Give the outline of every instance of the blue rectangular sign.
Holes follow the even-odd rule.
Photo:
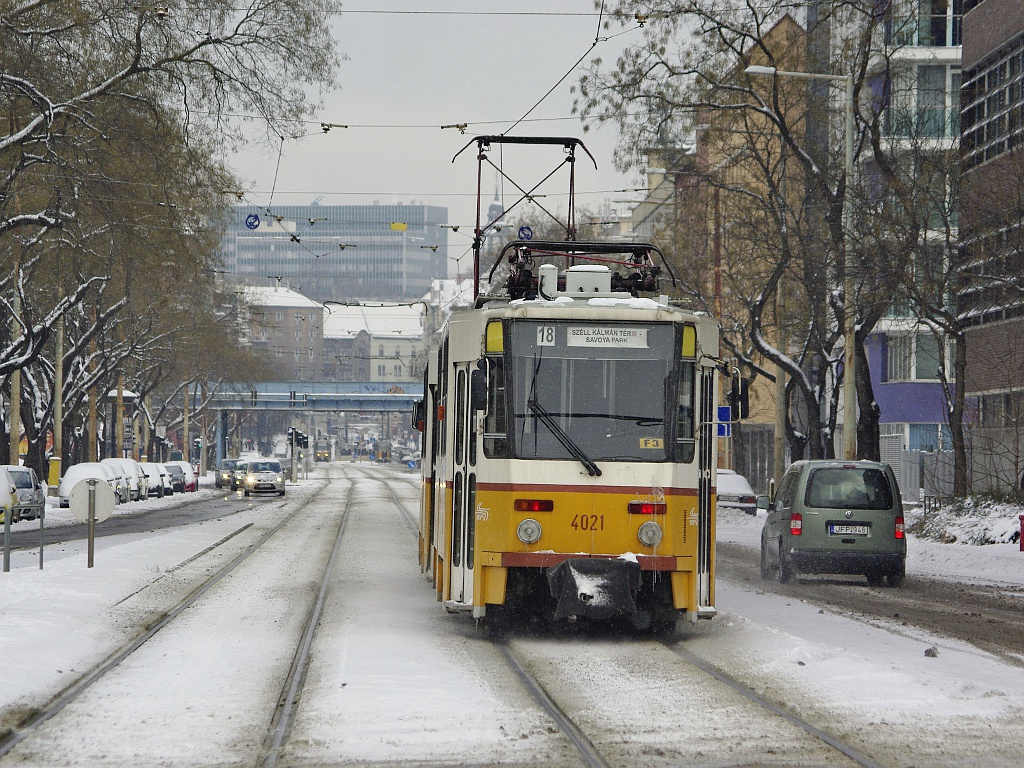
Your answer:
[[[717,425],[717,437],[731,437],[731,409],[729,405],[717,407],[718,424]]]

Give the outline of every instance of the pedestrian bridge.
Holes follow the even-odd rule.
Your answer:
[[[423,395],[423,382],[406,381],[402,382],[257,382],[250,384],[225,385],[224,389],[210,396],[208,407],[213,410],[230,411],[377,412],[409,412]]]

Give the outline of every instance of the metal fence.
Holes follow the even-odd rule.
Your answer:
[[[881,460],[890,465],[898,481],[904,502],[918,503],[927,497],[948,497],[952,495],[954,470],[953,453],[948,451],[930,451],[908,450],[901,447],[901,436],[883,436],[881,442]]]

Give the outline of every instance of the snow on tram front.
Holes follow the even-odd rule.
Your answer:
[[[430,358],[418,420],[424,432],[419,552],[422,569],[431,576],[439,600],[449,610],[471,612],[474,617],[516,623],[537,617],[553,621],[625,619],[640,629],[673,625],[680,618],[695,620],[714,616],[714,480],[717,458],[715,419],[719,357],[719,326],[710,316],[676,307],[663,296],[640,297],[658,284],[652,256],[662,254],[651,244],[517,241],[507,244],[499,261],[510,263],[511,273],[501,295],[480,297],[474,308],[453,313]],[[609,265],[627,265],[625,276],[613,272]]]

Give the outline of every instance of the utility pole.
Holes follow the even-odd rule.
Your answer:
[[[788,411],[785,368],[780,362],[776,367],[775,395],[776,399],[774,441],[773,439],[773,480],[776,485],[780,482],[785,471],[786,426]],[[777,343],[780,355],[786,355],[784,275],[780,275],[776,288],[776,319],[778,334]],[[788,184],[787,186],[785,143],[781,143],[781,175],[779,184],[782,213],[782,230],[784,238],[788,237]]]
[[[187,461],[190,461],[189,440],[189,406],[190,394],[189,383],[186,381],[184,396],[183,419],[183,445],[182,458]]]
[[[88,391],[88,436],[87,461],[92,462],[97,462],[97,399],[96,388],[97,384],[94,380]],[[95,376],[96,368],[97,345],[95,331],[97,319],[97,310],[94,304],[92,311],[93,336],[90,342],[90,359],[89,368],[91,377]]]
[[[53,412],[53,443],[49,465],[48,480],[49,491],[53,495],[57,494],[61,476],[63,431],[63,359],[64,321],[63,315],[57,319],[56,331],[55,368],[53,397],[54,401]]]
[[[776,367],[775,395],[776,401],[775,418],[773,468],[773,478],[776,484],[780,482],[785,471],[785,458],[787,406],[786,377],[785,369],[780,362]],[[780,352],[784,354],[786,348],[784,332],[785,302],[783,291],[783,281],[780,276],[776,290],[776,320],[778,327],[778,343]]]
[[[20,464],[20,451],[21,431],[20,408],[21,391],[20,382],[20,369],[16,369],[11,373],[10,424],[9,464],[16,465]],[[11,340],[16,343],[21,336],[20,319],[21,308],[20,299],[20,252],[15,269],[14,293],[12,301],[13,316],[11,323]]]
[[[116,397],[115,434],[115,446],[112,455],[118,458],[124,458],[124,440],[125,436],[124,421],[124,378],[123,373],[118,375]]]
[[[200,477],[205,476],[207,469],[207,439],[208,429],[207,410],[204,408],[201,419],[199,459],[200,471]],[[201,399],[203,403],[207,402],[207,386],[204,378],[202,385],[201,394]]]
[[[145,406],[139,412],[140,423],[142,434],[139,447],[140,455],[139,457],[140,461],[149,461],[149,453],[150,433],[148,417],[148,410],[149,396],[147,395],[139,405]]]

